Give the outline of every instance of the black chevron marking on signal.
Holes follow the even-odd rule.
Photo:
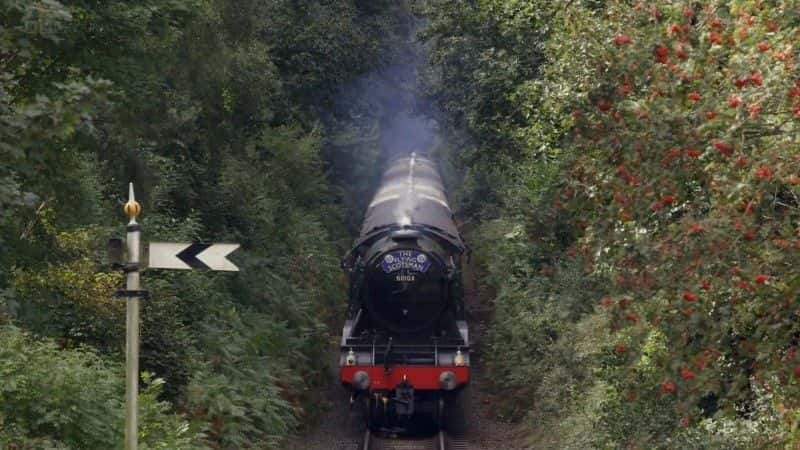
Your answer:
[[[193,243],[191,245],[177,254],[176,257],[194,269],[211,269],[206,264],[199,260],[196,256],[204,251],[213,244]]]

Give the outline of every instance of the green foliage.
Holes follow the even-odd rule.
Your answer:
[[[232,310],[225,311],[219,310],[216,322],[209,321],[205,328],[206,334],[200,343],[211,346],[214,351],[195,373],[188,387],[188,405],[194,416],[203,416],[207,422],[205,432],[210,442],[216,442],[224,448],[250,448],[256,443],[266,446],[277,446],[282,438],[296,425],[294,414],[288,414],[301,406],[290,402],[293,391],[304,383],[299,373],[289,369],[293,359],[304,357],[293,333],[280,323],[265,327],[269,322],[267,316],[249,312],[243,316]],[[276,352],[274,342],[284,342],[288,348],[283,348]]]
[[[16,291],[18,306],[16,315],[19,322],[30,329],[35,329],[40,334],[60,339],[64,346],[71,347],[77,344],[90,344],[107,351],[124,347],[124,303],[113,297],[113,292],[122,284],[122,274],[101,271],[94,257],[92,245],[93,234],[101,233],[101,228],[58,233],[53,237],[52,209],[41,210],[42,221],[33,227],[31,239],[49,244],[47,258],[58,263],[51,263],[40,269],[15,269],[12,286]]]
[[[472,235],[481,237],[476,241],[476,257],[483,263],[487,273],[485,279],[495,294],[495,314],[489,339],[490,355],[498,355],[488,361],[496,389],[512,389],[532,402],[516,402],[508,405],[503,413],[512,417],[519,417],[529,412],[531,403],[536,405],[535,410],[543,417],[557,414],[564,404],[576,400],[587,384],[593,384],[591,366],[596,363],[603,350],[597,343],[604,335],[602,328],[607,324],[602,316],[585,315],[592,311],[586,307],[600,288],[584,277],[583,268],[578,262],[561,262],[553,266],[536,260],[550,250],[546,247],[536,247],[527,242],[521,226],[497,220],[482,224]]]
[[[479,255],[497,292],[491,363],[499,386],[510,386],[533,406],[510,413],[528,413],[532,424],[581,423],[594,431],[593,441],[582,441],[566,430],[556,440],[537,442],[547,448],[763,448],[793,446],[798,404],[797,377],[796,283],[798,198],[798,100],[796,38],[798,4],[790,2],[719,1],[698,2],[570,2],[553,7],[549,2],[423,2],[432,22],[427,34],[433,48],[429,87],[467,148],[459,154],[465,179],[465,210],[474,217],[500,218],[482,225],[470,241],[489,243]],[[493,70],[481,57],[496,64],[532,48],[537,49],[533,71]],[[606,323],[606,333],[595,336],[588,359],[572,357],[591,334],[580,324]],[[547,383],[552,372],[568,380],[562,387]],[[554,409],[552,398],[573,399]],[[465,99],[476,96],[479,106]]]
[[[123,356],[124,303],[112,297],[122,278],[105,267],[101,251],[106,239],[122,230],[121,204],[129,181],[135,181],[146,240],[240,241],[239,276],[146,272],[144,285],[153,295],[142,307],[142,367],[156,376],[142,394],[143,415],[142,438],[149,448],[197,448],[200,442],[214,448],[276,448],[305,413],[324,372],[327,326],[344,308],[337,257],[344,252],[346,231],[342,189],[333,187],[328,176],[371,173],[374,162],[352,152],[332,150],[333,102],[345,85],[386,63],[380,56],[407,23],[404,5],[393,2],[328,1],[278,2],[216,0],[80,1],[73,2],[0,0],[0,324],[12,323],[36,336],[52,338],[58,347],[47,344],[47,358],[85,358],[115,367]],[[4,419],[3,438],[24,447],[113,448],[120,446],[121,397],[115,377],[84,400],[98,404],[83,408],[93,421],[82,436],[70,416],[61,429],[54,418],[73,405],[63,400],[43,401],[37,411],[50,415],[41,425]],[[95,362],[81,369],[87,380],[107,376],[111,370]],[[16,407],[28,392],[21,388],[1,406]],[[60,384],[43,376],[36,378],[42,389],[63,389]],[[357,193],[369,187],[348,182]],[[332,167],[362,167],[334,173]],[[77,391],[70,380],[63,391]]]
[[[177,450],[202,448],[201,439],[205,436],[197,430],[182,416],[174,412],[172,403],[162,400],[165,382],[162,378],[153,378],[152,374],[145,372],[142,376],[142,380],[145,385],[139,396],[140,420],[139,430],[140,448],[144,449]]]
[[[122,386],[119,376],[103,361],[95,355],[78,350],[67,352],[60,351],[52,344],[35,342],[16,328],[5,326],[0,335],[2,342],[2,360],[3,385],[2,389],[3,423],[7,430],[3,439],[5,446],[13,444],[17,438],[32,439],[24,445],[32,445],[38,440],[51,437],[59,440],[55,445],[70,447],[114,448],[122,431],[122,414],[124,410],[120,393]],[[108,421],[109,416],[118,419]]]
[[[124,406],[123,401],[124,387],[121,364],[110,362],[91,350],[84,348],[62,350],[50,341],[37,340],[14,326],[1,326],[0,331],[0,372],[4,381],[0,387],[0,446],[13,448],[120,448],[122,443]],[[144,377],[147,384],[140,397],[142,448],[184,449],[195,448],[196,437],[191,434],[188,423],[170,411],[169,404],[157,400],[163,381]]]
[[[522,152],[529,151],[518,144],[517,129],[526,126],[534,113],[529,105],[519,99],[528,87],[528,82],[537,76],[543,61],[544,42],[550,31],[550,17],[557,6],[551,2],[509,1],[483,1],[466,3],[449,0],[417,1],[420,10],[430,22],[422,34],[430,48],[430,67],[424,74],[426,92],[437,104],[443,113],[442,122],[459,149],[459,157],[468,168],[467,174],[469,194],[464,197],[468,203],[471,198],[484,199],[481,205],[464,204],[466,213],[475,214],[482,208],[507,201],[507,197],[500,195],[511,175],[512,160],[523,156]],[[487,211],[490,218],[497,215]]]

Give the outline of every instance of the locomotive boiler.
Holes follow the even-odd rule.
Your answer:
[[[463,429],[463,391],[469,380],[469,339],[462,294],[461,259],[465,247],[445,196],[441,178],[432,160],[412,154],[390,163],[367,210],[361,231],[351,251],[342,261],[342,267],[349,272],[350,285],[348,314],[341,339],[340,372],[341,383],[350,391],[351,407],[370,430],[401,433],[424,421],[455,433]]]

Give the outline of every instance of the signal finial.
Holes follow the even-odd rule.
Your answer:
[[[136,223],[136,218],[142,211],[142,207],[135,199],[133,183],[131,182],[129,185],[129,198],[128,202],[124,206],[124,210],[125,214],[129,217],[131,225]]]

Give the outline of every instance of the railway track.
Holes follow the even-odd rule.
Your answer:
[[[382,437],[367,431],[358,450],[468,450],[466,442],[463,438],[451,436],[444,432],[440,432],[431,437],[425,438],[410,438],[406,439]]]

